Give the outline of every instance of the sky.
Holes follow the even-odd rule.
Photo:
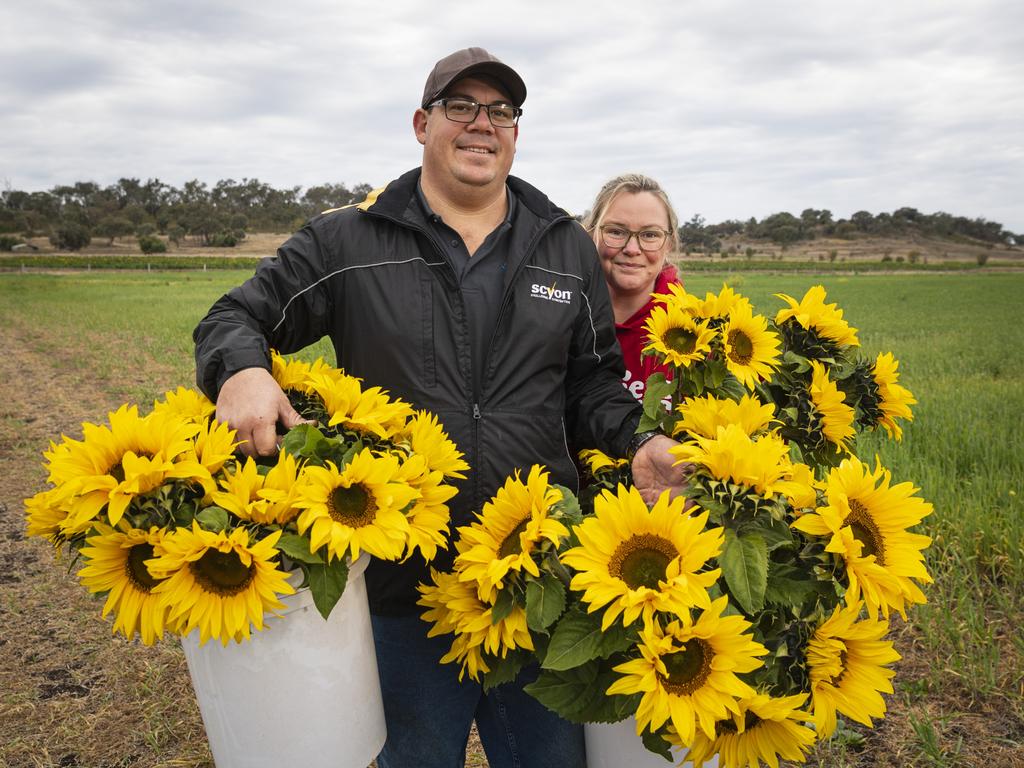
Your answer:
[[[1016,0],[852,0],[840,3],[738,0],[447,2],[306,0],[230,2],[226,0],[3,0],[0,17],[0,188],[36,191],[83,180],[109,185],[121,178],[158,179],[179,188],[187,180],[257,179],[278,188],[334,183],[382,185],[421,162],[411,120],[433,62],[458,48],[482,45],[522,74],[528,88],[513,171],[573,213],[584,213],[605,180],[624,172],[644,172],[663,184],[683,221],[698,213],[709,223],[827,207],[838,219],[863,209],[875,214],[905,206],[1000,222],[1013,232],[1024,233],[1024,4]]]

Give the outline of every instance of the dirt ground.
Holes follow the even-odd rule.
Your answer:
[[[100,616],[101,603],[91,598],[45,542],[25,538],[23,499],[45,487],[40,452],[62,433],[79,437],[81,421],[97,421],[121,403],[124,396],[97,380],[75,350],[43,354],[32,330],[9,325],[0,327],[0,382],[0,567],[0,765],[4,768],[208,768],[212,763],[183,655],[176,641],[165,641],[151,648],[111,635],[110,622]],[[1003,697],[979,699],[966,693],[971,688],[953,676],[938,675],[943,682],[933,690],[921,685],[943,667],[941,659],[926,658],[912,630],[906,627],[897,635],[897,647],[905,659],[897,665],[897,693],[889,699],[890,715],[873,730],[854,726],[843,741],[820,745],[808,765],[868,768],[915,766],[977,766],[1011,768],[1024,766],[1024,722]],[[488,765],[474,736],[468,752],[467,765],[474,768]],[[922,723],[927,723],[936,744],[933,756],[922,752]],[[146,373],[160,386],[171,388],[181,382],[163,381],[169,374],[156,368]]]
[[[111,634],[111,623],[100,616],[102,604],[81,587],[66,561],[58,562],[53,549],[43,540],[26,538],[23,499],[46,487],[41,452],[62,434],[80,438],[82,421],[99,422],[124,401],[124,395],[103,387],[70,349],[63,358],[41,353],[31,330],[0,325],[0,379],[3,383],[0,404],[0,768],[213,768],[213,764],[183,654],[177,641],[167,640],[150,647]],[[467,768],[488,766],[474,729],[467,754]],[[180,383],[166,379],[159,387],[170,390]],[[169,376],[156,368],[154,378]]]

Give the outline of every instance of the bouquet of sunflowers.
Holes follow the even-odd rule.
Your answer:
[[[273,374],[298,412],[318,425],[301,425],[285,434],[279,455],[267,461],[238,457],[234,431],[214,418],[214,405],[201,393],[181,387],[164,395],[145,416],[135,405],[123,405],[102,424],[84,423],[82,440],[65,437],[44,453],[50,487],[26,500],[28,534],[45,538],[84,562],[77,575],[88,591],[105,597],[102,615],[114,614],[113,631],[151,645],[167,632],[183,636],[198,628],[202,645],[212,637],[224,644],[249,638],[253,627],[262,631],[266,618],[285,607],[280,599],[307,585],[318,611],[326,618],[344,591],[349,565],[363,553],[395,561],[417,550],[429,561],[446,542],[449,518],[446,502],[457,492],[448,482],[469,468],[434,417],[323,363],[288,360],[273,354]]]
[[[859,358],[857,335],[818,285],[798,301],[786,295],[773,323],[753,311],[750,301],[728,288],[700,299],[677,287],[660,299],[647,324],[648,352],[669,366],[670,375],[654,374],[647,385],[641,431],[658,426],[681,442],[670,452],[691,471],[685,496],[646,504],[631,484],[627,462],[588,450],[579,456],[591,479],[577,501],[567,489],[548,485],[542,468],[531,468],[527,482],[513,476],[471,527],[462,529],[453,570],[421,589],[432,633],[454,633],[448,659],[488,686],[511,680],[526,663],[538,662],[540,674],[526,689],[549,708],[573,722],[616,722],[632,716],[646,747],[671,759],[672,747],[685,748],[694,766],[716,756],[725,768],[804,760],[814,741],[831,736],[841,715],[869,726],[884,714],[898,655],[887,637],[891,615],[926,600],[919,585],[931,582],[922,556],[931,539],[910,530],[932,511],[910,483],[894,483],[887,469],[865,465],[850,450],[856,431],[880,428],[897,441],[916,401],[898,382],[897,363],[889,353],[868,362]]]

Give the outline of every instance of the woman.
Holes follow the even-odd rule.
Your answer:
[[[655,304],[651,293],[667,293],[669,283],[680,283],[674,266],[667,261],[668,255],[678,250],[678,218],[665,192],[655,180],[640,174],[626,174],[609,180],[600,191],[584,223],[594,240],[609,290],[619,340],[626,366],[625,386],[639,400],[643,399],[647,377],[656,372],[668,373],[666,368],[657,364],[654,358],[640,356],[647,339],[643,326]]]

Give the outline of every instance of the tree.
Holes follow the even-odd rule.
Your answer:
[[[49,239],[54,246],[61,250],[77,251],[89,245],[91,241],[91,234],[89,229],[75,221],[64,221],[50,234]]]
[[[125,217],[121,216],[107,216],[99,221],[94,232],[99,236],[108,238],[108,245],[113,245],[115,239],[129,235],[135,230],[132,221]]]
[[[859,231],[866,232],[871,232],[874,228],[874,216],[868,211],[862,210],[856,212],[850,217],[850,221]]]
[[[141,252],[146,254],[157,253],[166,253],[167,247],[163,240],[153,234],[148,234],[139,238],[138,242]]]

